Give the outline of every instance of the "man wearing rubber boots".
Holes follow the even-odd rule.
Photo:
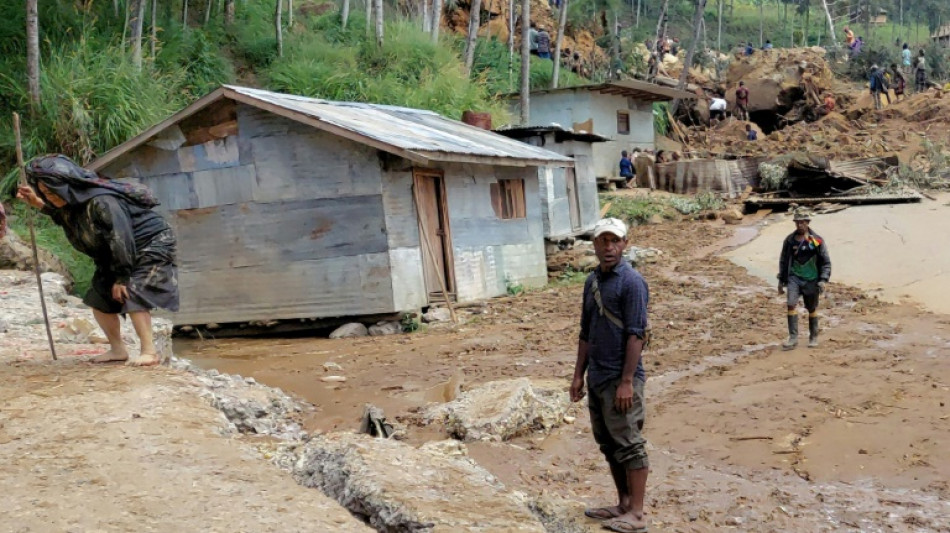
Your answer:
[[[600,264],[585,282],[576,366],[570,391],[572,401],[576,402],[584,397],[585,372],[589,391],[589,408],[593,435],[608,463],[618,494],[618,505],[587,509],[584,515],[603,521],[603,528],[622,533],[642,533],[648,530],[644,511],[644,501],[649,465],[644,439],[641,435],[644,418],[644,395],[645,375],[641,359],[641,354],[648,336],[647,306],[649,297],[647,284],[642,277],[625,259],[623,253],[627,243],[627,226],[616,218],[600,220],[594,227],[594,249]]]
[[[798,343],[798,326],[799,318],[796,308],[801,296],[809,313],[809,348],[818,347],[819,322],[817,311],[819,296],[823,292],[831,274],[831,263],[826,243],[822,237],[812,231],[809,226],[811,215],[805,208],[796,208],[792,217],[797,229],[784,240],[779,264],[778,285],[778,293],[783,295],[787,286],[787,316],[789,337],[783,345],[784,350],[794,349]]]

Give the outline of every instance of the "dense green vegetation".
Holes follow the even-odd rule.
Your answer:
[[[466,109],[492,112],[496,125],[512,120],[499,96],[517,91],[520,74],[520,54],[510,57],[506,42],[479,39],[471,75],[466,74],[461,56],[466,36],[443,30],[437,43],[423,30],[418,16],[406,8],[419,2],[386,2],[385,44],[380,48],[365,21],[363,1],[354,1],[346,29],[341,26],[338,3],[318,0],[297,0],[292,25],[284,15],[282,56],[278,54],[274,20],[275,0],[235,0],[235,20],[226,23],[220,0],[157,0],[154,21],[148,0],[143,31],[144,62],[140,70],[131,62],[126,12],[131,0],[44,0],[39,2],[41,104],[31,109],[26,72],[26,12],[23,1],[0,2],[0,177],[0,198],[9,199],[15,183],[11,112],[19,111],[24,117],[23,142],[27,157],[58,151],[85,163],[223,83],[237,83],[323,98],[383,103],[432,109],[457,118]],[[759,31],[777,46],[828,44],[827,29],[821,4],[815,0],[723,0],[722,48],[727,48],[748,40],[758,43]],[[572,0],[568,32],[589,29],[606,52],[612,41],[604,27],[615,12],[620,23],[620,64],[624,71],[643,69],[642,59],[631,53],[634,44],[654,37],[661,2],[642,0]],[[860,11],[853,26],[870,28],[868,50],[881,50],[881,59],[893,57],[895,38],[922,43],[939,21],[950,21],[950,4],[944,0],[852,0],[850,4],[889,9],[891,21],[881,26],[862,26]],[[670,0],[669,33],[687,45],[692,33],[690,23],[695,4],[694,0]],[[704,45],[715,49],[719,40],[719,0],[707,1],[704,32],[699,35]],[[551,82],[551,61],[531,58],[531,87],[548,87]],[[40,238],[48,248],[66,248],[55,228],[43,226]],[[560,86],[586,83],[565,66],[561,70]],[[76,258],[66,258],[81,284],[89,266]],[[592,65],[591,79],[598,82],[607,76],[607,64]],[[847,0],[838,0],[837,25],[849,18]],[[665,129],[666,111],[657,107],[657,129]],[[182,22],[182,1],[188,1],[188,23]],[[904,26],[897,25],[899,4],[903,6]],[[446,11],[464,9],[456,2],[447,2]],[[13,229],[22,231],[22,216]]]

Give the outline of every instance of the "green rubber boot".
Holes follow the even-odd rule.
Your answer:
[[[798,329],[799,317],[797,313],[787,315],[789,336],[782,346],[783,350],[791,350],[798,346]]]
[[[819,318],[816,316],[809,316],[809,338],[808,347],[813,348],[817,347],[819,343],[818,341],[819,331]]]

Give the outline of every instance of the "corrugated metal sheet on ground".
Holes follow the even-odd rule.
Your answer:
[[[657,188],[679,194],[695,194],[705,192],[719,193],[732,198],[740,196],[747,186],[754,186],[758,180],[758,157],[738,160],[690,160],[656,164]]]
[[[778,206],[791,204],[806,205],[813,205],[823,203],[852,204],[869,204],[915,202],[921,201],[922,197],[919,193],[912,191],[873,195],[852,195],[793,198],[780,198],[752,197],[746,200],[746,203],[761,206]]]
[[[828,171],[833,175],[866,180],[878,178],[887,168],[899,166],[899,159],[895,156],[889,156],[891,157],[871,158],[849,161],[831,161]]]
[[[430,111],[384,105],[331,101],[234,86],[225,86],[229,89],[248,97],[279,106],[403,149],[421,152],[470,155],[488,157],[504,157],[551,162],[571,162],[570,158],[505,137],[458,121],[452,120]]]

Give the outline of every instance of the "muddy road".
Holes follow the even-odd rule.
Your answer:
[[[833,282],[822,306],[823,332],[821,347],[783,352],[778,347],[784,335],[783,299],[775,294],[774,283],[758,278],[718,254],[750,239],[754,227],[729,227],[716,223],[679,223],[633,229],[633,243],[663,249],[662,261],[640,268],[650,284],[654,344],[646,355],[648,416],[646,433],[652,453],[648,500],[655,526],[664,531],[715,531],[724,526],[747,531],[947,531],[950,526],[950,468],[945,445],[950,435],[950,318],[909,305],[886,303],[850,286]],[[177,352],[208,368],[249,376],[304,398],[317,407],[304,423],[315,431],[356,429],[364,403],[373,403],[407,427],[409,442],[418,443],[446,437],[437,427],[422,425],[419,410],[430,401],[443,401],[452,382],[461,379],[463,389],[502,378],[525,376],[569,381],[573,368],[581,285],[557,283],[541,291],[492,301],[484,307],[464,311],[462,326],[435,325],[413,335],[349,340],[283,339],[179,341]],[[510,443],[473,443],[469,454],[511,488],[533,493],[543,490],[594,505],[612,501],[612,488],[590,434],[586,409],[578,405],[576,423],[555,429],[550,435],[522,437]],[[775,215],[753,247],[779,250],[783,219]],[[836,279],[849,279],[844,266],[858,258],[836,262]],[[346,376],[346,382],[322,382],[330,374]],[[848,210],[835,216],[863,216],[862,208]]]
[[[888,303],[842,283],[831,283],[821,311],[825,326],[820,349],[779,350],[784,333],[784,306],[771,281],[754,276],[719,253],[750,241],[763,221],[741,227],[710,223],[680,223],[634,228],[633,243],[665,251],[658,262],[641,267],[651,287],[654,343],[647,354],[647,427],[652,467],[647,500],[654,531],[950,531],[950,467],[945,444],[950,436],[950,317],[912,305]],[[274,438],[239,434],[210,399],[208,376],[166,367],[149,370],[92,366],[81,361],[106,348],[91,341],[63,344],[60,363],[46,361],[44,331],[33,304],[29,273],[0,274],[0,294],[9,324],[0,328],[0,451],[6,515],[0,530],[21,531],[321,531],[367,530],[364,522],[318,490],[303,488],[271,463]],[[314,409],[293,416],[313,432],[356,430],[365,403],[374,403],[406,431],[407,442],[416,445],[447,437],[439,426],[422,423],[422,407],[451,397],[458,382],[464,391],[487,381],[523,376],[564,381],[565,392],[573,369],[581,285],[555,282],[545,289],[464,310],[461,326],[439,324],[410,335],[332,341],[324,339],[226,339],[177,342],[177,352],[207,367],[251,377],[313,403]],[[508,442],[469,443],[468,454],[509,488],[531,496],[543,492],[576,503],[575,516],[587,505],[610,503],[613,491],[602,459],[592,441],[586,407],[577,404],[571,421],[546,434],[527,435]],[[771,230],[782,236],[791,223],[774,216],[757,239],[738,251],[773,248]],[[274,405],[258,384],[232,379],[236,396]],[[78,309],[55,303],[51,308],[58,337]],[[858,208],[834,216],[864,216]],[[846,279],[846,267],[838,267],[835,279]],[[344,376],[346,381],[323,381],[329,375]]]

